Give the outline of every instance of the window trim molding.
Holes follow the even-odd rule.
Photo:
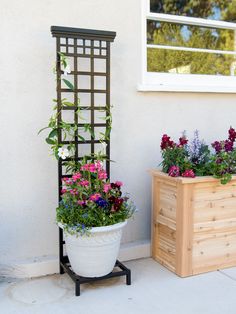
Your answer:
[[[171,15],[167,14],[153,13],[150,12],[150,0],[141,0],[141,16],[142,20],[141,31],[142,38],[141,41],[142,45],[141,82],[137,86],[137,90],[141,92],[151,92],[155,91],[172,92],[180,92],[227,93],[236,93],[236,76],[199,75],[195,74],[179,74],[167,73],[147,72],[147,24],[146,22],[148,18],[156,20],[181,23],[183,24],[187,23],[193,25],[198,25],[210,27],[232,29],[236,30],[236,23],[232,23],[223,21],[209,20],[198,18]]]

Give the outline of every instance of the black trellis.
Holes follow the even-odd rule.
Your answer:
[[[79,106],[82,111],[87,114],[87,119],[90,126],[90,138],[80,139],[77,128],[72,139],[68,140],[64,138],[61,130],[59,128],[58,137],[58,143],[65,145],[73,142],[75,149],[75,156],[66,159],[66,161],[74,160],[78,161],[82,159],[84,155],[92,156],[98,152],[100,141],[97,134],[103,130],[104,133],[108,128],[108,120],[98,121],[97,117],[101,111],[105,112],[105,118],[109,116],[110,112],[110,45],[114,40],[116,33],[114,32],[52,26],[51,30],[53,37],[56,37],[57,71],[57,102],[58,126],[63,119],[64,113],[69,111],[71,123],[80,127],[85,127],[85,122],[78,116],[78,94],[81,98]],[[87,278],[76,275],[72,270],[67,255],[65,255],[64,246],[63,230],[59,227],[59,246],[60,274],[66,272],[72,279],[75,283],[75,292],[76,296],[80,296],[80,284],[121,276],[126,276],[126,284],[131,285],[131,272],[122,263],[117,260],[113,272],[103,277]],[[70,90],[67,86],[63,86],[60,54],[58,53],[63,53],[69,60],[71,67],[71,71],[68,75],[68,80],[73,84],[74,88]],[[65,173],[61,158],[58,162],[58,186],[59,202],[61,199],[62,178],[69,175]],[[108,135],[105,140],[106,146],[106,160],[105,164],[108,177],[110,176],[110,139]],[[75,106],[63,106],[62,98],[67,98],[68,96]],[[80,153],[82,146],[87,148]]]

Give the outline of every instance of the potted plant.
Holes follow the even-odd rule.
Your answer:
[[[127,219],[131,217],[134,211],[134,205],[129,201],[128,196],[123,196],[121,190],[122,182],[118,181],[111,183],[107,179],[107,175],[100,160],[93,163],[82,163],[78,172],[74,173],[71,178],[67,177],[63,178],[62,199],[57,209],[57,222],[60,227],[64,229],[65,235],[66,249],[73,271],[77,274],[86,277],[98,277],[103,276],[111,272],[115,264],[118,255],[123,227],[127,224]]]
[[[131,217],[134,212],[135,208],[127,195],[123,195],[121,190],[122,182],[118,181],[112,183],[108,180],[106,171],[103,167],[103,163],[106,157],[106,145],[110,135],[112,118],[109,108],[101,109],[100,112],[104,112],[105,116],[100,118],[106,122],[106,128],[105,132],[99,132],[99,136],[98,141],[103,145],[103,150],[91,156],[85,156],[83,161],[79,162],[75,157],[76,148],[74,139],[76,135],[81,142],[86,141],[84,137],[87,132],[92,139],[95,139],[95,133],[90,123],[83,123],[81,127],[76,123],[71,123],[58,118],[62,113],[62,108],[72,107],[75,108],[75,113],[81,121],[85,121],[82,111],[78,96],[78,103],[73,103],[64,98],[60,100],[60,106],[54,106],[54,113],[50,118],[48,126],[39,131],[40,132],[46,129],[50,129],[46,141],[51,147],[53,154],[65,169],[67,174],[62,179],[61,200],[56,210],[58,226],[64,230],[66,249],[71,266],[74,272],[78,275],[85,277],[100,277],[110,273],[113,269],[118,255],[123,227],[127,224],[127,220]],[[74,87],[71,81],[65,78],[70,72],[70,68],[66,57],[63,53],[59,53],[62,72],[60,79],[70,90],[74,92]],[[61,143],[58,139],[58,133],[67,141],[66,145]]]
[[[193,140],[189,141],[185,134],[179,138],[179,142],[174,142],[167,134],[163,135],[161,143],[162,161],[162,170],[151,170],[153,181],[153,207],[152,230],[152,254],[155,259],[182,277],[227,267],[236,266],[236,175],[236,150],[235,146],[236,132],[231,126],[228,132],[228,139],[221,141],[214,141],[210,147],[200,138],[196,130]]]
[[[236,172],[236,149],[234,145],[236,137],[236,132],[234,128],[230,127],[228,131],[228,139],[221,141],[217,140],[211,145],[214,150],[212,153],[209,147],[204,141],[199,139],[199,134],[197,130],[194,133],[194,137],[190,144],[185,134],[179,138],[179,142],[175,143],[168,135],[164,134],[161,141],[162,161],[162,171],[173,177],[179,177],[177,176],[188,177],[203,176],[212,175],[216,178],[220,179],[221,183],[224,184],[228,183]]]

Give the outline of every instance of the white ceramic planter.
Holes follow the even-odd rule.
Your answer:
[[[123,227],[127,224],[127,221],[124,222],[104,227],[95,227],[91,229],[89,235],[71,235],[65,232],[65,237],[66,249],[70,263],[72,268],[75,273],[81,276],[88,277],[98,277],[106,275],[112,271],[114,267],[119,251],[120,243],[122,232]],[[58,225],[62,228],[64,226]]]

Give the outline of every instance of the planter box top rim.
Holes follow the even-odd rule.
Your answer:
[[[191,178],[177,177],[172,177],[165,173],[160,169],[151,169],[147,171],[154,177],[158,177],[161,179],[170,180],[173,182],[185,184],[197,183],[212,182],[219,182],[220,185],[220,180],[215,178],[212,176],[196,176],[195,178]],[[236,175],[233,175],[232,178],[233,179],[229,182],[236,181]]]

